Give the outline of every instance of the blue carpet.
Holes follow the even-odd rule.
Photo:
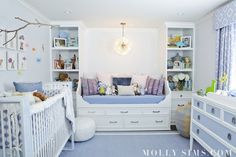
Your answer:
[[[189,139],[184,138],[177,134],[145,134],[101,134],[95,135],[95,137],[88,141],[79,143],[75,143],[75,149],[72,151],[63,151],[59,157],[146,157],[148,156],[163,157],[210,157],[206,150],[203,149],[199,144],[195,142],[193,151],[189,153]]]

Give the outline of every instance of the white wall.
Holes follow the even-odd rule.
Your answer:
[[[35,26],[30,26],[19,33],[25,34],[25,39],[29,46],[24,53],[27,53],[28,59],[28,69],[21,73],[17,71],[0,71],[0,91],[7,89],[12,88],[12,81],[42,81],[44,82],[49,81],[49,53],[49,27],[43,27],[39,28]],[[14,19],[14,17],[18,16],[27,20],[32,21],[36,18],[41,21],[46,21],[40,15],[26,7],[16,0],[2,0],[0,7],[0,28],[13,29],[23,25],[23,23]],[[36,62],[36,57],[41,57],[42,61],[40,63]],[[36,48],[36,53],[32,53],[32,48]],[[0,54],[6,51],[5,49],[0,49]],[[44,45],[45,51],[42,50],[42,45]]]
[[[163,40],[161,37],[160,30],[155,28],[125,28],[125,37],[129,39],[132,43],[132,49],[128,54],[123,56],[118,54],[114,51],[114,44],[117,38],[121,37],[121,28],[92,28],[87,30],[85,42],[84,63],[85,63],[83,72],[88,73],[95,73],[97,72],[114,73],[130,74],[134,73],[141,74],[139,73],[152,74],[164,74],[165,66],[165,54],[162,49],[161,44]]]
[[[215,79],[215,65],[216,57],[215,59],[216,49],[216,32],[214,28],[213,17],[213,13],[211,13],[206,16],[196,23],[196,45],[195,66],[195,90],[202,89],[204,89],[211,84],[211,80]]]

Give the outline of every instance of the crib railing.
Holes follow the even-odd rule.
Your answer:
[[[60,153],[63,149],[65,145],[68,140],[73,134],[70,123],[65,116],[64,96],[63,92],[48,99],[47,101],[39,103],[35,105],[30,105],[26,97],[12,97],[0,98],[0,157],[58,157]],[[46,90],[59,89],[66,86],[57,84],[55,85],[47,85]]]

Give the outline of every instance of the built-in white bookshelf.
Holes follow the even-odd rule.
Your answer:
[[[79,78],[79,68],[80,70],[79,63],[80,58],[79,55],[79,24],[69,24],[65,23],[61,22],[63,23],[56,23],[54,24],[58,26],[53,27],[50,31],[50,63],[51,81],[62,81],[58,78],[60,73],[68,74],[69,77],[72,84],[73,91],[76,91],[77,87],[76,89],[77,82]]]
[[[184,23],[167,22],[166,25],[166,76],[169,81],[169,85],[172,91],[172,111],[171,125],[175,125],[176,120],[175,115],[177,107],[187,103],[191,102],[192,93],[194,82],[194,63],[195,57],[194,59],[195,47],[194,43],[195,41],[195,28],[193,23],[188,23],[182,22]],[[176,83],[177,76],[185,76],[185,78],[189,77],[189,80],[185,81],[179,81],[183,83]]]

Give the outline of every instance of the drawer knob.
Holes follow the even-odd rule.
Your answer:
[[[96,111],[88,111],[88,113],[96,113]]]
[[[183,97],[182,93],[180,96],[181,97]]]
[[[183,107],[184,105],[185,104],[180,105],[179,103],[178,105],[179,107]]]
[[[213,107],[211,110],[212,115],[213,114],[215,114],[215,109]]]
[[[199,121],[201,119],[200,115],[198,115],[197,118]]]
[[[233,117],[232,120],[232,122],[235,126],[236,122],[236,117]]]
[[[136,124],[140,122],[138,121],[130,121],[130,123]]]
[[[116,121],[109,121],[110,124],[115,124],[119,122]]]
[[[232,138],[232,135],[229,133],[228,132],[227,138],[230,142]]]
[[[157,120],[154,122],[159,123],[163,123],[163,120]]]
[[[122,114],[128,113],[128,111],[120,111],[120,113],[124,113]]]
[[[200,132],[200,130],[198,128],[196,132],[197,132],[198,135]]]
[[[200,107],[200,103],[198,102],[197,101],[197,106]]]
[[[154,110],[151,112],[156,113],[160,113],[160,111],[158,110],[156,111]]]

